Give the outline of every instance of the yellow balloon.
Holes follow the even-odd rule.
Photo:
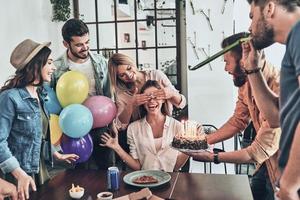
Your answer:
[[[88,80],[85,75],[79,72],[75,71],[69,71],[65,73],[59,78],[59,79],[57,83],[56,88],[57,97],[62,107],[65,107],[71,104],[80,104],[87,98],[89,90],[89,85]]]
[[[60,142],[62,135],[62,131],[59,125],[59,116],[54,114],[50,114],[50,134],[51,144],[55,145],[56,146],[60,144]]]

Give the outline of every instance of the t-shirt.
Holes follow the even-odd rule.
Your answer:
[[[291,146],[296,128],[300,118],[300,92],[298,78],[300,74],[300,33],[300,21],[298,21],[289,34],[286,45],[286,51],[284,57],[282,61],[281,73],[280,84],[280,120],[282,132],[280,143],[280,148],[281,152],[279,160],[279,167],[284,168],[287,163]]]
[[[72,62],[69,58],[68,61],[68,65],[70,66],[70,70],[75,71],[81,72],[82,73],[87,77],[89,84],[89,96],[93,96],[96,95],[95,84],[94,71],[92,63],[90,57],[88,60],[83,63],[78,63]]]

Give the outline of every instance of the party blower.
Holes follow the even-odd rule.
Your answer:
[[[213,55],[209,57],[205,60],[193,67],[189,65],[189,67],[188,65],[189,70],[195,70],[202,67],[203,66],[219,57],[220,56],[224,54],[232,49],[238,45],[244,42],[252,40],[251,39],[251,37],[247,36],[249,37],[242,38],[236,41],[230,45],[229,45],[222,50]]]

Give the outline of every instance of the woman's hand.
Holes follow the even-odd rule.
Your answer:
[[[151,96],[147,94],[135,94],[134,97],[133,106],[136,107],[137,107],[146,103],[151,99]]]
[[[0,178],[0,186],[1,184],[0,191],[0,200],[3,200],[5,197],[9,197],[13,200],[17,200],[18,199],[18,195],[17,191],[16,186],[11,183],[8,182]]]
[[[115,150],[116,149],[119,147],[118,138],[118,134],[116,134],[114,138],[110,135],[107,133],[105,133],[101,135],[101,141],[105,144],[98,144],[101,146],[105,146]]]
[[[18,183],[17,189],[19,198],[21,200],[29,199],[29,188],[31,187],[33,191],[36,191],[36,185],[32,177],[27,174],[19,167],[13,171],[12,172],[13,176],[17,179]]]
[[[62,154],[58,152],[54,152],[54,154],[53,154],[55,158],[56,159],[60,161],[64,161],[70,164],[73,162],[75,162],[78,158],[79,160],[79,156],[75,154]]]
[[[174,90],[171,89],[167,87],[164,88],[160,89],[159,89],[153,93],[153,97],[154,96],[159,100],[165,100],[173,98],[175,95],[175,94]]]

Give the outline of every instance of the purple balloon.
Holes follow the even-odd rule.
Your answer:
[[[97,128],[104,127],[111,123],[116,116],[117,112],[117,109],[115,104],[110,98],[103,96],[93,96],[89,98],[82,104],[85,105],[91,111],[93,118],[93,128]]]
[[[63,135],[61,142],[61,147],[63,151],[64,154],[75,154],[79,156],[79,159],[76,160],[75,163],[79,163],[87,161],[91,155],[93,150],[93,142],[91,136],[88,134],[87,133],[84,137],[78,138],[72,138],[66,135]]]

